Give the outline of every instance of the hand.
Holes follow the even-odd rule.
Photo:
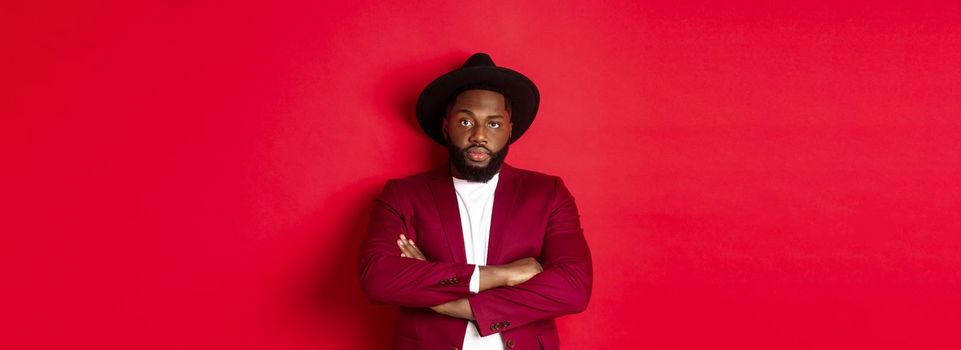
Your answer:
[[[507,286],[514,286],[525,282],[544,270],[537,260],[532,257],[528,257],[503,265],[499,265],[498,267],[505,275]]]
[[[400,234],[399,239],[396,241],[401,251],[401,256],[404,257],[412,258],[423,261],[426,261],[426,258],[412,240],[408,240],[404,234]]]

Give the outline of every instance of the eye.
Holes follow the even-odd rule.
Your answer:
[[[487,125],[491,128],[499,128],[501,124],[498,122],[491,122]]]
[[[460,125],[466,127],[472,126],[473,124],[470,120],[464,119],[463,118],[460,122]]]

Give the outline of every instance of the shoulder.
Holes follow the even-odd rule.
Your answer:
[[[428,187],[429,183],[437,179],[443,179],[441,170],[434,169],[396,178],[389,178],[384,185],[384,192],[389,193],[402,193],[426,189]]]
[[[502,175],[512,176],[514,184],[512,188],[520,191],[522,197],[525,197],[532,201],[543,203],[553,210],[571,205],[573,205],[574,197],[565,185],[561,177],[551,174],[508,166],[502,171]]]
[[[398,178],[392,178],[387,180],[388,184],[402,187],[417,186],[428,183],[435,180],[449,180],[451,176],[448,169],[443,169],[437,168]],[[501,178],[508,177],[513,177],[521,180],[525,182],[544,183],[553,183],[559,181],[560,177],[541,172],[515,167],[504,162],[501,169]]]
[[[415,203],[426,201],[429,197],[431,193],[431,183],[439,179],[443,179],[439,170],[430,170],[401,177],[387,179],[384,184],[380,194],[376,197],[376,201],[383,202],[395,208],[407,208]]]
[[[503,163],[500,174],[502,182],[505,178],[510,178],[510,181],[517,181],[527,188],[535,187],[540,188],[550,188],[555,189],[564,187],[562,179],[558,176],[537,171],[515,167],[506,163]],[[392,189],[402,191],[416,190],[425,189],[431,182],[438,181],[451,183],[449,170],[441,168],[421,172],[402,177],[388,179],[385,185],[386,189]]]
[[[539,193],[550,194],[554,197],[563,199],[572,196],[560,176],[545,173],[531,170],[518,168],[505,164],[502,173],[513,177],[519,185],[525,192],[532,193]]]
[[[555,182],[560,181],[560,177],[553,175],[531,170],[514,167],[505,163],[502,167],[502,174],[518,177],[524,181],[541,182]]]
[[[564,186],[561,177],[554,175],[532,170],[519,168],[504,164],[501,174],[515,178],[526,187],[531,186],[553,188],[562,187]]]

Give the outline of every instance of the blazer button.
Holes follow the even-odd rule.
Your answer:
[[[505,344],[508,348],[513,348],[515,347],[515,343],[513,339],[508,339]]]
[[[497,324],[491,324],[490,328],[492,331],[496,331],[499,328]]]
[[[459,283],[459,279],[455,277],[453,278],[452,279],[452,283]]]
[[[510,326],[510,322],[508,321],[504,321],[503,324],[504,322],[504,327]]]

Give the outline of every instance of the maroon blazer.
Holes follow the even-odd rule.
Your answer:
[[[584,311],[590,298],[592,286],[592,267],[590,251],[584,237],[574,199],[559,177],[511,167],[505,163],[501,169],[494,199],[487,263],[491,265],[505,264],[526,257],[535,257],[545,270],[521,285],[495,288],[475,294],[469,292],[469,282],[474,266],[466,263],[458,204],[449,169],[431,171],[399,179],[388,180],[383,191],[375,201],[367,234],[359,259],[359,272],[363,290],[372,302],[399,305],[400,311],[394,341],[394,349],[460,349],[468,321],[435,313],[428,307],[467,297],[473,311],[480,334],[484,336],[501,332],[506,348],[523,349],[556,349],[559,345],[554,317]],[[401,233],[415,241],[428,261],[402,257],[396,242]]]

